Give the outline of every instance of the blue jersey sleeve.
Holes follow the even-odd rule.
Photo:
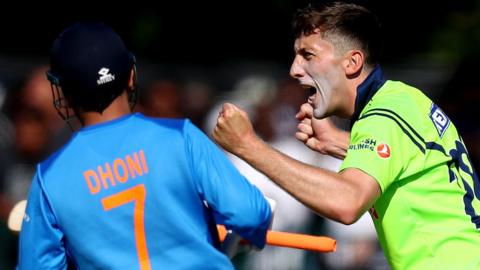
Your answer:
[[[30,190],[25,214],[22,225],[19,242],[19,251],[18,270],[51,269],[67,269],[66,253],[63,243],[63,234],[57,226],[55,218],[45,193],[42,188],[39,173],[37,169],[37,174],[34,176]]]
[[[213,210],[217,223],[223,224],[229,229],[231,229],[246,239],[251,243],[262,249],[265,244],[265,237],[271,217],[271,211],[268,203],[260,191],[254,186],[242,175],[238,171],[222,151],[202,132],[187,120],[184,127],[184,134],[187,145],[187,156],[189,156],[192,172],[198,192]]]

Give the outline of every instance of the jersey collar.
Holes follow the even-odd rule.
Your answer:
[[[377,65],[362,83],[358,86],[357,90],[357,94],[355,102],[355,106],[354,113],[351,119],[351,125],[358,120],[360,114],[366,105],[371,99],[374,95],[383,85],[386,81],[383,75],[383,73],[379,65]]]
[[[111,126],[115,126],[119,124],[123,123],[123,120],[139,114],[140,113],[129,113],[109,121],[98,123],[93,125],[85,126],[81,128],[76,132],[79,133],[85,133],[89,132],[93,130],[97,130],[102,129],[105,127]]]

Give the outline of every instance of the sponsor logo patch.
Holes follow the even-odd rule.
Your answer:
[[[385,158],[385,159],[390,157],[391,153],[390,146],[389,148],[388,144],[382,143],[378,145],[376,149],[377,153],[381,158]]]
[[[376,140],[372,139],[365,139],[360,142],[361,143],[350,145],[349,144],[348,150],[362,150],[366,149],[367,150],[374,151],[375,149],[376,144]]]
[[[100,76],[98,80],[97,79],[97,84],[100,85],[110,82],[114,80],[115,80],[115,75],[111,74],[109,69],[104,67],[98,71],[98,73]]]

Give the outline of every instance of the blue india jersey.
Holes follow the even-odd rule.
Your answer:
[[[224,224],[258,247],[265,246],[265,234],[271,218],[270,207],[258,189],[252,185],[237,171],[219,148],[188,120],[181,120],[150,118],[137,113],[108,122],[84,128],[75,133],[67,145],[38,166],[33,180],[20,236],[18,269],[65,269],[69,263],[80,269],[233,269],[230,260],[216,248],[215,223]]]

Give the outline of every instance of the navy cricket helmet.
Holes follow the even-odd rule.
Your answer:
[[[84,111],[95,111],[100,113],[117,97],[127,88],[131,70],[135,67],[135,57],[126,48],[120,37],[108,26],[99,22],[80,22],[69,27],[62,32],[53,43],[50,54],[50,69],[46,74],[52,85],[52,89],[54,93],[54,104],[57,110],[65,105],[65,97],[70,107],[80,108]],[[58,87],[62,90],[63,94],[59,91]]]

